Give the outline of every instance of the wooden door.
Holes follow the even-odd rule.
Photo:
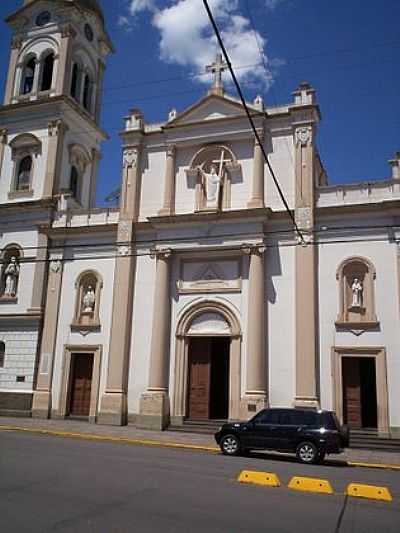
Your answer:
[[[189,351],[189,382],[188,405],[188,418],[194,420],[205,420],[209,419],[210,400],[210,374],[211,360],[210,339],[206,338],[196,338],[190,340]]]
[[[349,425],[353,429],[362,429],[362,408],[361,391],[360,368],[360,362],[358,358],[352,357],[346,357],[342,359],[343,379],[343,402],[344,422]]]
[[[90,410],[90,406],[93,366],[93,357],[85,354],[75,354],[73,358],[71,389],[70,414],[77,416],[89,416]]]

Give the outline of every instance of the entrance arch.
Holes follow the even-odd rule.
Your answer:
[[[175,370],[173,403],[171,413],[171,424],[182,424],[189,413],[189,365],[192,347],[208,340],[218,347],[225,338],[227,342],[227,354],[229,370],[228,375],[228,398],[227,415],[230,420],[240,419],[240,388],[241,330],[239,321],[235,313],[226,305],[218,301],[204,301],[196,303],[184,312],[178,322],[176,334]]]

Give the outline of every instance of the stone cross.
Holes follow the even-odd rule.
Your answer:
[[[228,68],[228,64],[222,59],[222,53],[217,53],[215,62],[210,65],[206,67],[206,73],[210,72],[214,74],[214,78],[213,89],[222,89],[222,73]]]

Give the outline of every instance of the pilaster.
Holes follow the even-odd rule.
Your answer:
[[[48,237],[43,231],[39,231],[38,236],[37,249],[32,294],[31,307],[29,310],[30,313],[37,313],[43,311],[44,297],[44,291],[47,269],[48,241]]]
[[[92,163],[91,168],[90,186],[89,195],[89,208],[95,208],[96,206],[97,179],[98,167],[102,156],[100,152],[96,149],[92,149],[91,158]]]
[[[99,424],[116,425],[127,425],[127,390],[132,329],[133,297],[136,262],[134,244],[134,222],[130,219],[123,219],[119,222],[118,233],[118,249],[115,264],[112,319],[106,390],[102,397],[98,419]]]
[[[6,144],[7,146],[8,138],[8,131],[5,129],[1,129],[0,132],[0,178],[2,174],[3,161],[5,148]]]
[[[8,105],[11,104],[14,93],[16,74],[18,59],[22,44],[22,38],[19,36],[13,36],[11,43],[11,52],[6,86],[5,93],[4,101],[4,105]]]
[[[308,123],[295,128],[296,180],[296,203],[295,216],[297,225],[303,236],[304,242],[297,245],[295,254],[296,274],[295,302],[296,308],[296,393],[294,405],[298,407],[315,407],[319,406],[317,383],[318,353],[317,334],[318,309],[317,304],[317,284],[316,247],[313,240],[315,191],[314,176],[314,162],[315,152],[313,139],[315,134],[314,127]]]
[[[66,24],[61,29],[61,41],[59,51],[59,58],[57,71],[56,90],[56,94],[70,94],[71,76],[71,63],[72,41],[77,34],[70,24]]]
[[[36,389],[33,396],[32,413],[32,417],[48,419],[51,411],[51,393],[53,370],[56,347],[56,343],[58,327],[58,321],[63,272],[62,251],[58,252],[52,252],[50,259],[45,310],[44,323],[40,352],[40,358]]]
[[[159,215],[163,215],[167,216],[175,214],[175,180],[176,172],[175,168],[176,152],[176,147],[173,145],[167,147],[166,156],[166,163],[165,182],[164,191],[163,206],[161,210],[159,211]]]
[[[156,270],[155,303],[153,317],[150,363],[149,385],[146,393],[142,394],[140,405],[140,414],[138,418],[138,426],[153,429],[164,429],[169,423],[170,406],[168,393],[169,371],[169,355],[171,323],[170,278],[170,267],[171,249],[157,251],[154,255],[157,261]]]
[[[113,299],[113,307],[107,381],[106,390],[102,398],[98,420],[100,423],[112,425],[127,425],[127,390],[132,329],[133,297],[136,262],[134,242],[135,238],[135,223],[139,215],[139,207],[141,174],[140,169],[141,149],[139,144],[125,149],[123,156],[123,180],[121,194],[120,217],[118,229],[118,252],[115,264]]]
[[[59,119],[48,123],[48,150],[46,171],[44,184],[43,195],[44,198],[51,198],[55,194],[57,194],[59,187],[60,167],[62,160],[64,138],[67,127],[62,120]]]
[[[250,208],[261,208],[265,207],[264,195],[265,163],[264,157],[261,145],[255,137],[254,142],[253,174],[251,198],[249,200],[247,206]],[[260,134],[259,137],[262,144],[264,138],[264,134]]]
[[[265,293],[265,271],[264,256],[266,249],[264,245],[244,245],[242,250],[244,254],[249,255],[249,288],[248,305],[247,344],[246,365],[247,369],[246,378],[246,392],[244,397],[241,402],[241,418],[246,419],[268,405],[268,379],[266,345],[266,316]]]

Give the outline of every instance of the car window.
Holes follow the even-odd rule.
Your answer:
[[[304,412],[292,410],[294,411],[289,411],[281,413],[281,424],[286,425],[300,425],[304,424],[303,417],[303,413]]]
[[[327,429],[334,430],[338,429],[340,425],[338,420],[335,414],[333,413],[325,413],[324,419],[323,420],[323,424]]]
[[[254,419],[255,424],[279,424],[280,420],[280,413],[279,411],[271,410],[267,410],[262,412]]]

